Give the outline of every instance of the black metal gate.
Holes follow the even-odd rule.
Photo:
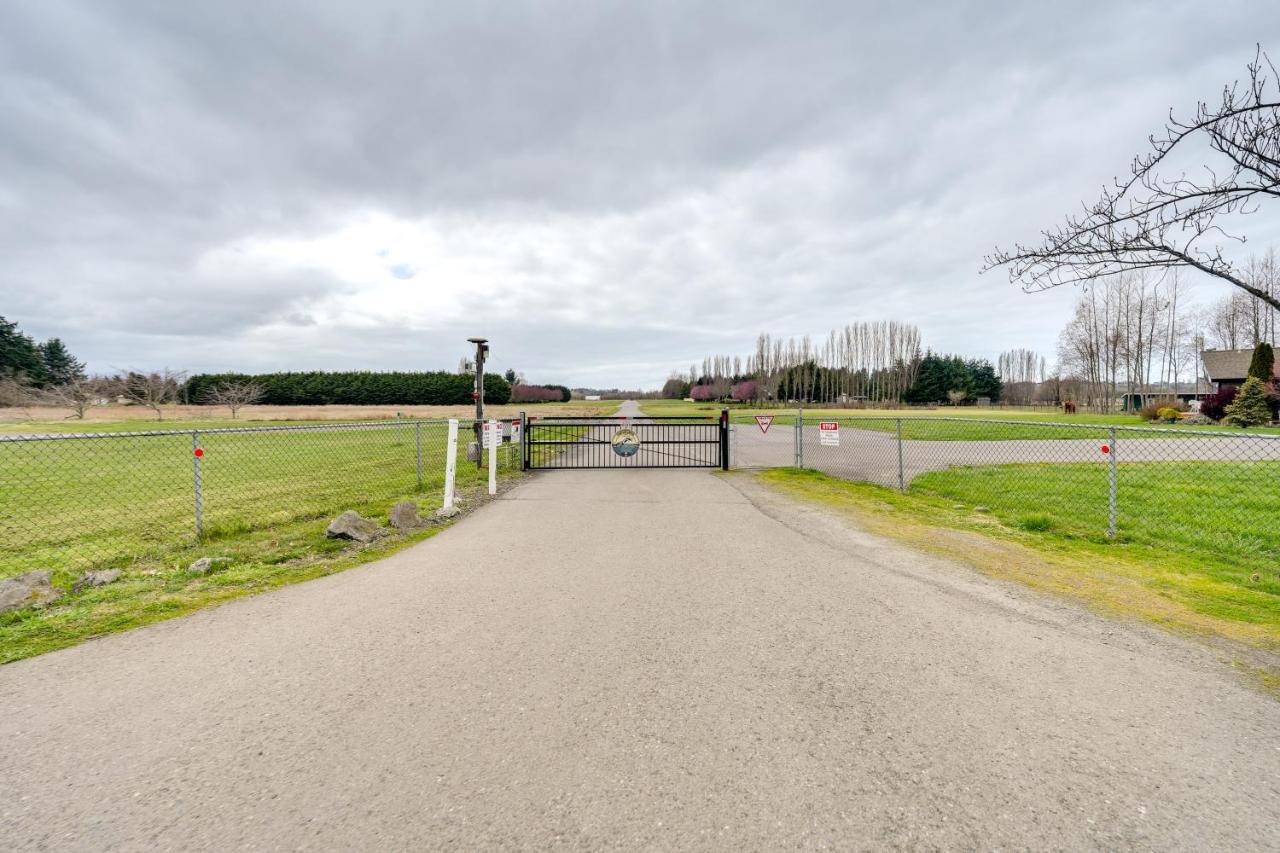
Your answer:
[[[526,418],[522,430],[524,469],[661,468],[719,468],[727,470],[729,466],[729,446],[728,413],[726,409],[717,417],[556,417]]]

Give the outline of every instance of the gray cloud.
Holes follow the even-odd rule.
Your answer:
[[[61,335],[94,366],[166,364],[202,369],[450,367],[469,333],[480,328],[494,338],[496,359],[546,381],[651,385],[709,351],[746,352],[758,330],[813,335],[852,320],[895,317],[919,323],[930,346],[988,356],[1013,345],[1050,349],[1071,293],[1023,296],[998,276],[977,276],[981,255],[995,243],[1033,236],[1123,167],[1171,105],[1185,109],[1238,74],[1256,42],[1276,43],[1280,19],[1264,20],[1253,3],[1082,3],[1065,15],[1061,4],[648,3],[644,4],[512,3],[108,3],[83,1],[0,5],[0,311],[39,336]],[[1248,226],[1255,245],[1280,233],[1259,216]]]

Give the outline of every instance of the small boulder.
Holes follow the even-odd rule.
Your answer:
[[[434,516],[439,519],[447,519],[455,517],[459,514],[460,510],[457,506],[452,506],[448,507],[441,507],[435,511]]]
[[[22,608],[50,603],[61,596],[62,592],[51,585],[51,573],[47,571],[32,571],[0,581],[0,613]]]
[[[214,571],[218,566],[230,563],[232,559],[225,557],[203,557],[196,560],[188,566],[187,572],[191,574],[203,575]]]
[[[348,510],[340,515],[331,522],[326,531],[326,537],[331,538],[342,538],[364,543],[370,542],[382,535],[384,531],[376,522],[360,515],[354,511]]]
[[[103,586],[118,580],[122,576],[122,571],[117,569],[87,572],[73,585],[71,592],[77,592],[84,588]]]
[[[422,526],[423,522],[418,515],[418,505],[414,502],[406,501],[395,504],[389,512],[389,522],[392,527],[401,530],[411,530]]]

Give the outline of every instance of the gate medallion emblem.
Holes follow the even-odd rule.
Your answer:
[[[640,440],[636,432],[629,428],[624,428],[617,431],[610,440],[614,453],[621,457],[626,458],[634,456],[640,448]]]

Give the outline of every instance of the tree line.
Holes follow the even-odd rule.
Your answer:
[[[706,357],[700,365],[691,365],[687,373],[673,373],[663,385],[661,397],[701,400],[731,400],[741,402],[799,402],[829,405],[896,405],[902,403],[972,402],[981,397],[999,400],[1000,382],[988,361],[922,352],[920,331],[914,325],[897,321],[862,321],[832,331],[817,344],[808,336],[782,339],[763,332],[757,339],[755,350],[746,357],[719,355]]]
[[[310,371],[248,375],[235,373],[194,375],[185,383],[184,396],[191,401],[205,401],[220,388],[253,385],[261,392],[256,402],[268,405],[463,405],[473,402],[473,376],[445,371],[427,372],[386,372],[364,371],[334,372]],[[495,404],[507,404],[511,398],[512,387],[502,375],[484,374],[485,401]]]

